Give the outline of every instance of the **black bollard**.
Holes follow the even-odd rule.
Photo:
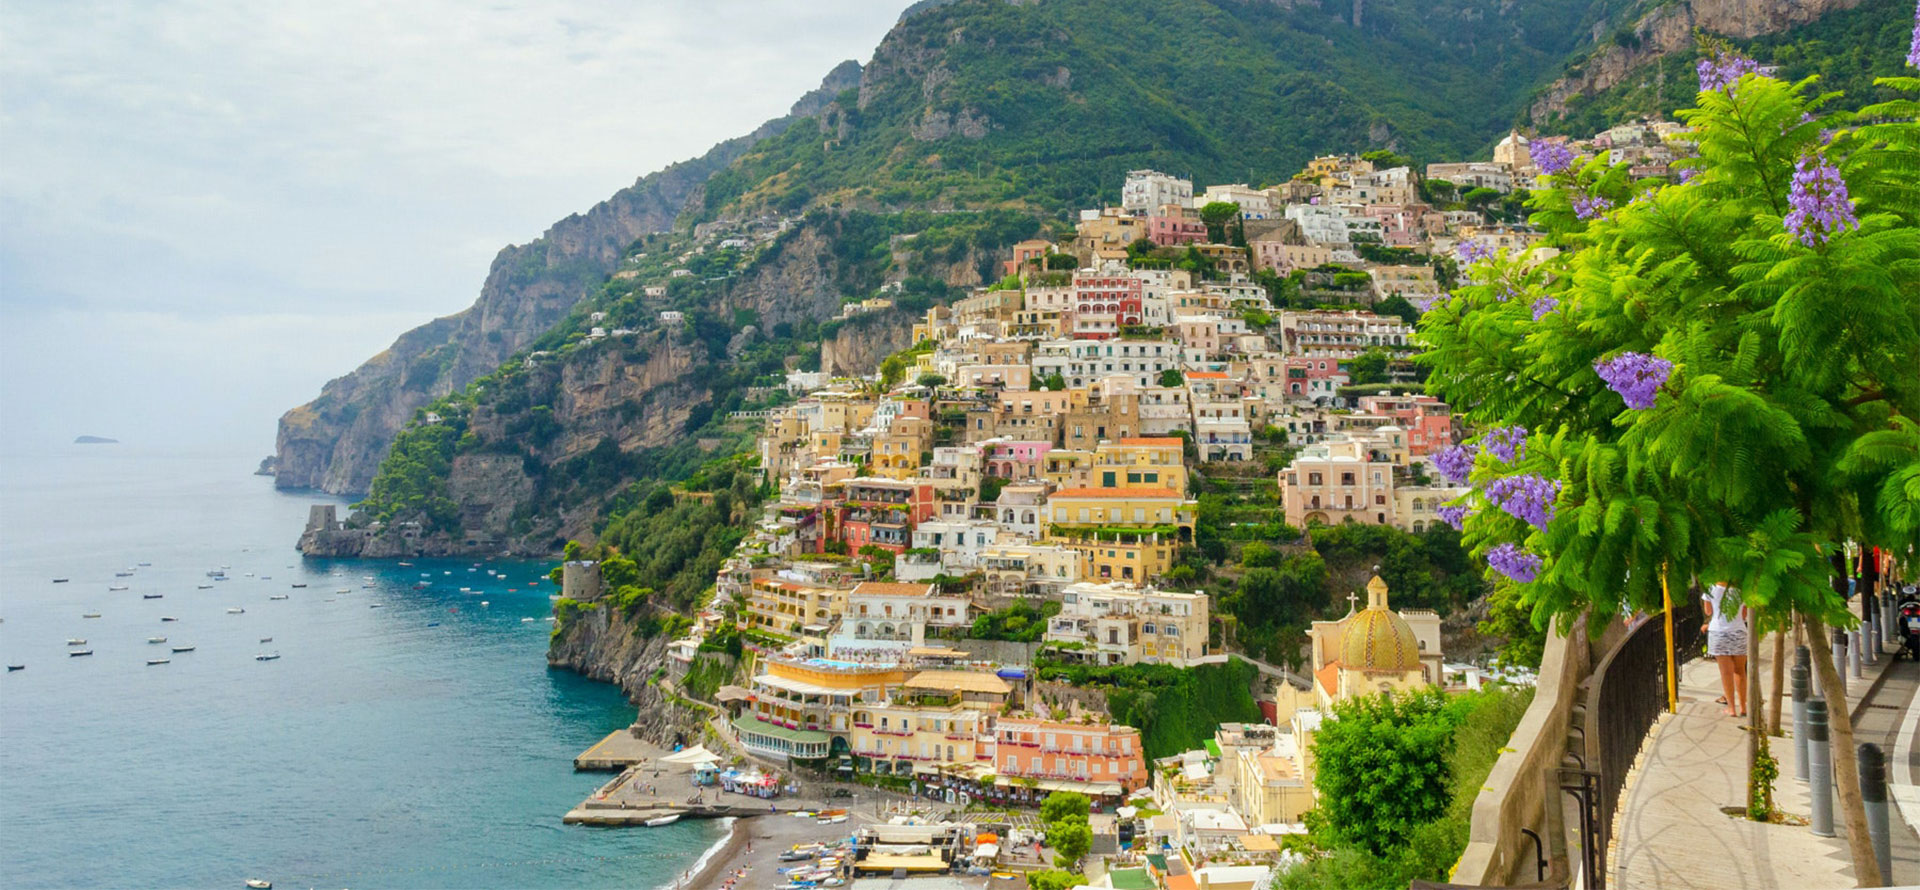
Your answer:
[[[1798,781],[1805,782],[1809,780],[1808,746],[1807,741],[1807,706],[1810,695],[1808,652],[1807,647],[1799,646],[1796,656],[1796,660],[1791,669],[1791,685],[1793,704],[1793,741],[1795,760],[1794,774]]]
[[[1883,879],[1890,879],[1892,871],[1889,826],[1890,819],[1884,754],[1877,744],[1863,743],[1857,746],[1860,782],[1869,834]],[[1876,882],[1870,886],[1882,886],[1883,882]]]
[[[1808,746],[1810,777],[1811,815],[1811,832],[1820,837],[1834,837],[1831,759],[1827,705],[1821,698],[1808,701]]]
[[[1844,701],[1847,690],[1847,636],[1845,631],[1836,628],[1832,630],[1831,646],[1835,669],[1835,673],[1839,681],[1838,698]]]

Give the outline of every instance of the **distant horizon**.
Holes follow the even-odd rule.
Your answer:
[[[573,0],[479,11],[436,2],[399,9],[365,3],[293,11],[227,3],[208,9],[172,4],[102,13],[82,5],[0,7],[12,49],[0,63],[0,107],[6,108],[8,165],[0,169],[0,454],[59,447],[87,434],[170,449],[272,454],[278,417],[389,346],[403,332],[471,306],[499,249],[533,240],[557,220],[588,209],[641,177],[776,118],[842,60],[865,60],[907,2],[866,0],[824,11],[754,0],[721,0],[692,9],[658,0],[632,5]]]

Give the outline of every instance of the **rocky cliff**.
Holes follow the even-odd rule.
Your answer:
[[[754,145],[785,130],[793,121],[818,113],[837,93],[858,83],[860,66],[850,61],[835,68],[818,88],[795,103],[788,116],[768,122],[750,134],[720,143],[704,155],[648,175],[585,213],[560,220],[532,243],[507,247],[496,256],[477,302],[460,313],[431,321],[400,336],[393,345],[350,373],[327,383],[317,399],[288,411],[280,420],[276,448],[276,484],[283,488],[313,488],[335,493],[365,493],[396,432],[423,406],[489,372],[547,330],[602,281],[637,237],[670,229],[688,207],[702,204],[704,183]]]
[[[1694,48],[1696,32],[1741,39],[1776,33],[1817,20],[1830,13],[1858,6],[1862,0],[1687,0],[1677,3],[1662,3],[1620,31],[1615,40],[1598,48],[1573,67],[1568,74],[1544,88],[1529,107],[1528,118],[1537,125],[1565,112],[1576,97],[1595,95],[1625,81],[1631,73],[1656,60]],[[1596,29],[1595,41],[1607,36]]]
[[[665,634],[648,637],[637,633],[641,620],[604,605],[590,604],[570,614],[556,629],[547,655],[548,666],[573,671],[590,679],[616,684],[638,709],[635,727],[642,738],[664,745],[697,741],[708,712],[678,703],[654,682],[657,673],[665,670],[667,663],[666,649],[671,640]]]

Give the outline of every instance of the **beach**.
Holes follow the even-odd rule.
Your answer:
[[[663,886],[675,890],[726,887],[728,878],[744,871],[743,879],[733,886],[767,887],[777,884],[778,868],[794,864],[780,862],[777,856],[797,844],[841,838],[850,832],[857,819],[831,826],[821,826],[812,818],[798,818],[786,813],[734,819],[729,836],[706,854],[696,868]]]

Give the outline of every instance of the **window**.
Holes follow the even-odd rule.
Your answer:
[[[1350,486],[1355,484],[1355,475],[1352,473],[1341,473],[1341,484],[1343,485]]]
[[[1310,472],[1308,475],[1308,484],[1316,486],[1323,484],[1323,478],[1321,473],[1315,472]]]

